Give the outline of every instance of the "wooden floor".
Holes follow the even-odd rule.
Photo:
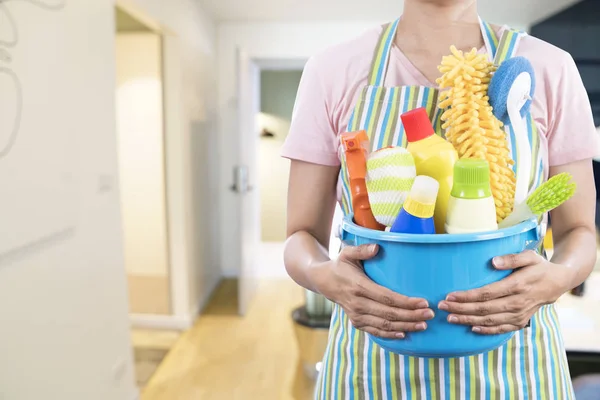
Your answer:
[[[303,303],[303,291],[289,280],[272,280],[261,283],[259,292],[246,317],[242,318],[237,315],[237,289],[235,281],[225,281],[216,292],[208,307],[191,330],[183,334],[167,356],[142,393],[142,400],[251,400],[255,399],[268,400],[303,400],[312,398],[313,382],[305,376],[299,358],[291,315],[292,310]]]

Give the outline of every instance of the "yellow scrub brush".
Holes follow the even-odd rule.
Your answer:
[[[576,183],[571,182],[572,176],[568,173],[561,173],[551,178],[546,182],[540,186],[523,202],[515,206],[514,211],[505,219],[499,224],[499,228],[507,228],[518,224],[522,222],[542,215],[560,206],[572,197],[576,190]]]
[[[498,223],[511,213],[514,203],[516,177],[512,168],[513,161],[510,157],[510,153],[503,124],[494,116],[487,92],[492,75],[496,68],[484,54],[477,54],[476,48],[466,54],[452,46],[451,55],[444,57],[438,69],[444,75],[436,81],[442,89],[448,89],[441,93],[440,108],[445,109],[441,117],[446,138],[453,144],[461,158],[473,158],[487,160],[490,166],[490,181],[496,209]]]

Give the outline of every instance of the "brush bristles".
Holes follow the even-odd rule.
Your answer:
[[[554,209],[561,205],[568,200],[575,194],[576,188],[576,183],[572,182],[571,183],[572,175],[568,173],[561,173],[551,178],[539,187],[531,194],[527,200],[527,204],[536,215],[541,215]]]
[[[447,89],[440,94],[440,108],[445,110],[441,117],[446,137],[456,149],[460,158],[473,158],[487,160],[490,166],[490,183],[496,207],[497,220],[501,221],[512,211],[514,203],[515,187],[516,178],[512,166],[513,162],[502,125],[494,116],[487,95],[488,85],[496,67],[487,60],[487,55],[477,53],[476,48],[466,54],[452,46],[451,50],[452,54],[443,58],[439,70],[443,75],[437,81],[442,89]]]

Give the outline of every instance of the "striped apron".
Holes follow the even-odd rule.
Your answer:
[[[325,400],[338,399],[410,400],[531,399],[574,399],[573,390],[556,311],[553,305],[543,306],[532,319],[530,326],[517,333],[512,339],[499,349],[475,356],[449,359],[426,359],[398,355],[384,350],[370,340],[367,334],[354,328],[343,310],[335,304],[332,316],[329,340],[316,389],[316,398]],[[388,146],[407,146],[400,115],[417,107],[425,107],[438,134],[443,136],[441,117],[442,111],[437,105],[438,92],[435,88],[412,86],[386,88],[384,84],[392,45],[399,20],[384,28],[375,52],[367,87],[363,91],[348,124],[348,131],[367,130],[372,151]],[[530,148],[519,149],[511,128],[506,129],[513,160],[522,151],[530,151],[532,155],[532,167],[530,173],[530,188],[535,188],[546,179],[544,166],[547,161],[547,141],[539,132],[531,115],[526,115]],[[498,64],[514,55],[520,39],[525,33],[507,29],[500,39],[489,24],[481,21],[482,33],[490,59]],[[342,156],[341,178],[342,182],[342,208],[345,214],[352,213],[347,175]]]

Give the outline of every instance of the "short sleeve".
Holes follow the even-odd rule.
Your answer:
[[[340,166],[338,155],[338,137],[332,121],[331,108],[331,93],[327,92],[319,73],[318,63],[314,59],[310,59],[305,66],[300,83],[293,111],[290,130],[282,148],[281,155],[286,158],[308,162],[316,164],[331,166]]]
[[[594,124],[592,110],[588,96],[577,67],[572,57],[568,53],[563,64],[560,76],[555,78],[560,80],[554,88],[558,92],[551,95],[552,103],[549,108],[549,122],[547,135],[549,146],[549,162],[550,166],[562,165],[595,157],[599,155],[600,145],[598,141],[598,133]]]

